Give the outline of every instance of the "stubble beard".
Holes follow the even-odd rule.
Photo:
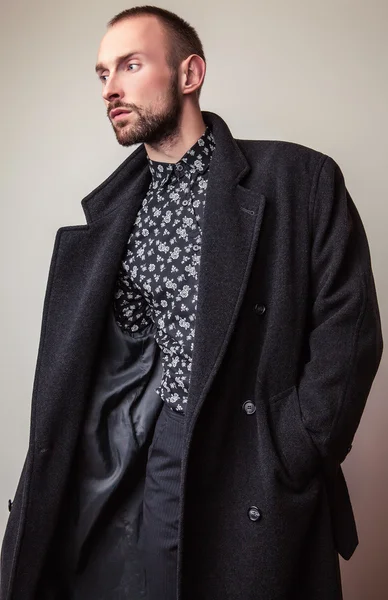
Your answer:
[[[139,143],[146,143],[152,146],[159,146],[164,142],[170,141],[178,135],[182,110],[182,99],[179,93],[177,74],[172,77],[166,106],[161,110],[157,112],[153,109],[141,108],[132,104],[116,103],[112,103],[109,108],[109,111],[115,108],[125,108],[135,113],[135,114],[118,121],[112,124],[117,140],[119,144],[126,147]]]

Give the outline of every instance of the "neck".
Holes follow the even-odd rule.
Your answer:
[[[158,145],[144,144],[147,153],[150,159],[154,161],[160,162],[177,163],[205,132],[206,126],[203,120],[202,114],[199,106],[185,105],[182,111],[179,127],[175,135],[163,141]]]

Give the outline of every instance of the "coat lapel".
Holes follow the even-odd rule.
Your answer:
[[[127,170],[122,167],[96,190],[82,201],[85,212],[89,221],[87,225],[63,227],[58,230],[49,276],[43,318],[39,362],[35,384],[35,395],[38,399],[36,422],[39,429],[33,434],[39,447],[44,449],[54,437],[61,438],[64,434],[68,441],[78,431],[80,414],[85,406],[94,361],[108,308],[111,302],[120,261],[137,213],[149,183],[150,175],[148,165],[141,161],[142,166],[138,164],[141,157],[138,152],[134,159],[136,178],[128,180]],[[63,422],[70,425],[64,433]],[[40,385],[43,375],[44,385]]]
[[[198,413],[220,365],[231,337],[246,288],[258,240],[265,204],[265,196],[256,189],[251,190],[244,187],[242,179],[250,172],[250,167],[225,122],[213,113],[203,112],[204,121],[211,124],[216,143],[211,163],[205,208],[202,237],[194,347],[192,361],[187,413],[187,426]]]

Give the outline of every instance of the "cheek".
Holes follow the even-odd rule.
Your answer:
[[[170,87],[170,79],[164,75],[157,73],[147,74],[145,73],[138,77],[136,83],[132,89],[136,94],[138,98],[142,100],[146,104],[159,104],[164,103],[168,94]]]

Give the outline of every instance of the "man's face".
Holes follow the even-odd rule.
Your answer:
[[[171,137],[178,132],[182,110],[183,95],[179,89],[179,74],[172,72],[166,61],[167,42],[164,30],[154,16],[139,16],[120,22],[109,28],[100,45],[96,70],[102,82],[104,99],[108,115],[119,143],[124,146],[140,143],[157,144],[163,140]],[[118,108],[126,111],[119,114]]]

